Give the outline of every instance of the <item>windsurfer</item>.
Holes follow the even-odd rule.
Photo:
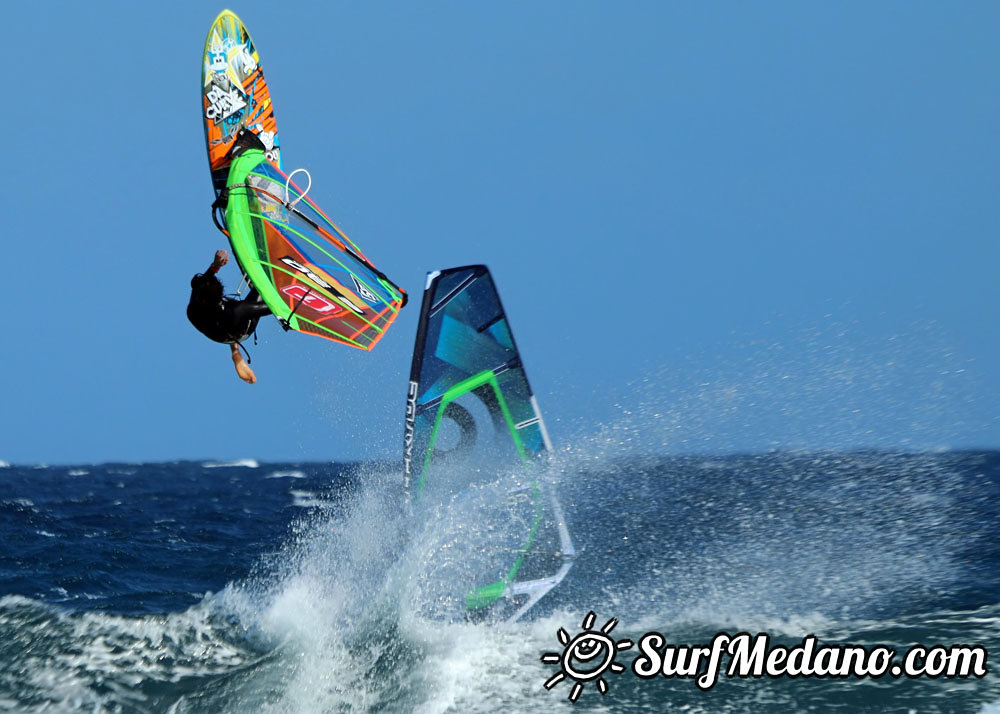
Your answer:
[[[270,312],[253,287],[245,300],[237,300],[223,296],[223,286],[216,274],[221,267],[227,264],[229,258],[226,250],[218,250],[211,265],[204,273],[196,274],[191,281],[191,294],[187,310],[187,318],[199,331],[211,340],[230,345],[233,362],[239,377],[246,382],[252,384],[256,382],[256,376],[240,352],[239,343],[255,331],[259,318]]]

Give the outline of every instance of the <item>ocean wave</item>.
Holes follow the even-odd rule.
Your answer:
[[[215,461],[205,462],[200,465],[204,468],[238,467],[253,468],[259,468],[259,462],[254,459],[245,458],[231,461],[223,461],[219,462]]]
[[[299,470],[289,470],[285,471],[275,471],[267,475],[265,478],[271,479],[290,478],[300,479],[306,477],[305,473]]]
[[[313,492],[298,490],[292,490],[288,492],[293,498],[293,506],[305,508],[327,508],[331,506],[331,502],[320,499]]]
[[[182,612],[132,617],[98,612],[72,612],[22,596],[0,597],[0,690],[17,711],[50,711],[83,710],[97,712],[136,711],[160,711],[194,693],[190,683],[205,677],[227,674],[256,660],[259,653],[247,645],[215,597],[210,595],[196,605]]]

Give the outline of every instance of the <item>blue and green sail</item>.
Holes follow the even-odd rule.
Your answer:
[[[542,479],[551,445],[510,326],[489,270],[481,264],[433,272],[428,275],[414,350],[406,413],[404,463],[406,487],[411,503],[417,503],[438,485],[443,468],[469,475],[467,479],[448,479],[444,488],[457,489],[471,485],[477,475],[520,464],[527,474],[526,485],[513,494],[511,510],[515,533],[513,543],[483,545],[497,548],[491,575],[464,596],[465,607],[471,612],[506,606],[510,619],[517,619],[565,576],[575,554],[560,506],[552,488]]]

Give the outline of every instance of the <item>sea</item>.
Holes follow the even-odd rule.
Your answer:
[[[4,464],[0,472],[0,712],[578,712],[1000,712],[1000,582],[1000,451],[906,452],[871,450],[660,457],[565,452],[556,455],[551,471],[578,554],[568,577],[519,622],[472,621],[435,607],[454,543],[486,537],[475,520],[453,514],[439,523],[415,523],[402,497],[401,463],[266,463],[248,459],[229,462],[111,463],[63,466]],[[990,657],[985,677],[728,677],[703,690],[690,677],[637,677],[630,668],[639,652],[622,649],[600,680],[582,681],[574,702],[570,677],[545,688],[562,665],[541,658],[562,651],[566,637],[601,628],[616,640],[636,640],[653,631],[670,643],[702,645],[719,633],[767,633],[773,642],[793,646],[812,634],[819,643],[892,648],[958,644],[983,647]]]

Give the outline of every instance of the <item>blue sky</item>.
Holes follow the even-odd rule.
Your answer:
[[[424,273],[436,268],[484,261],[494,273],[555,441],[563,446],[614,442],[632,452],[728,451],[785,448],[1000,446],[1000,338],[997,327],[999,125],[997,3],[449,2],[294,3],[294,13],[257,1],[230,5],[252,31],[272,90],[286,170],[305,166],[313,174],[313,197],[387,274],[417,298],[370,355],[261,323],[259,347],[250,347],[259,384],[238,382],[224,346],[206,341],[184,319],[189,281],[224,243],[210,222],[211,193],[200,118],[200,59],[206,31],[221,6],[191,3],[16,4],[6,9],[1,53],[9,72],[3,122],[8,169],[1,179],[9,264],[0,292],[5,311],[0,356],[0,461],[53,463],[252,457],[265,461],[397,457],[409,363]],[[238,278],[231,265],[222,276],[231,289]]]

